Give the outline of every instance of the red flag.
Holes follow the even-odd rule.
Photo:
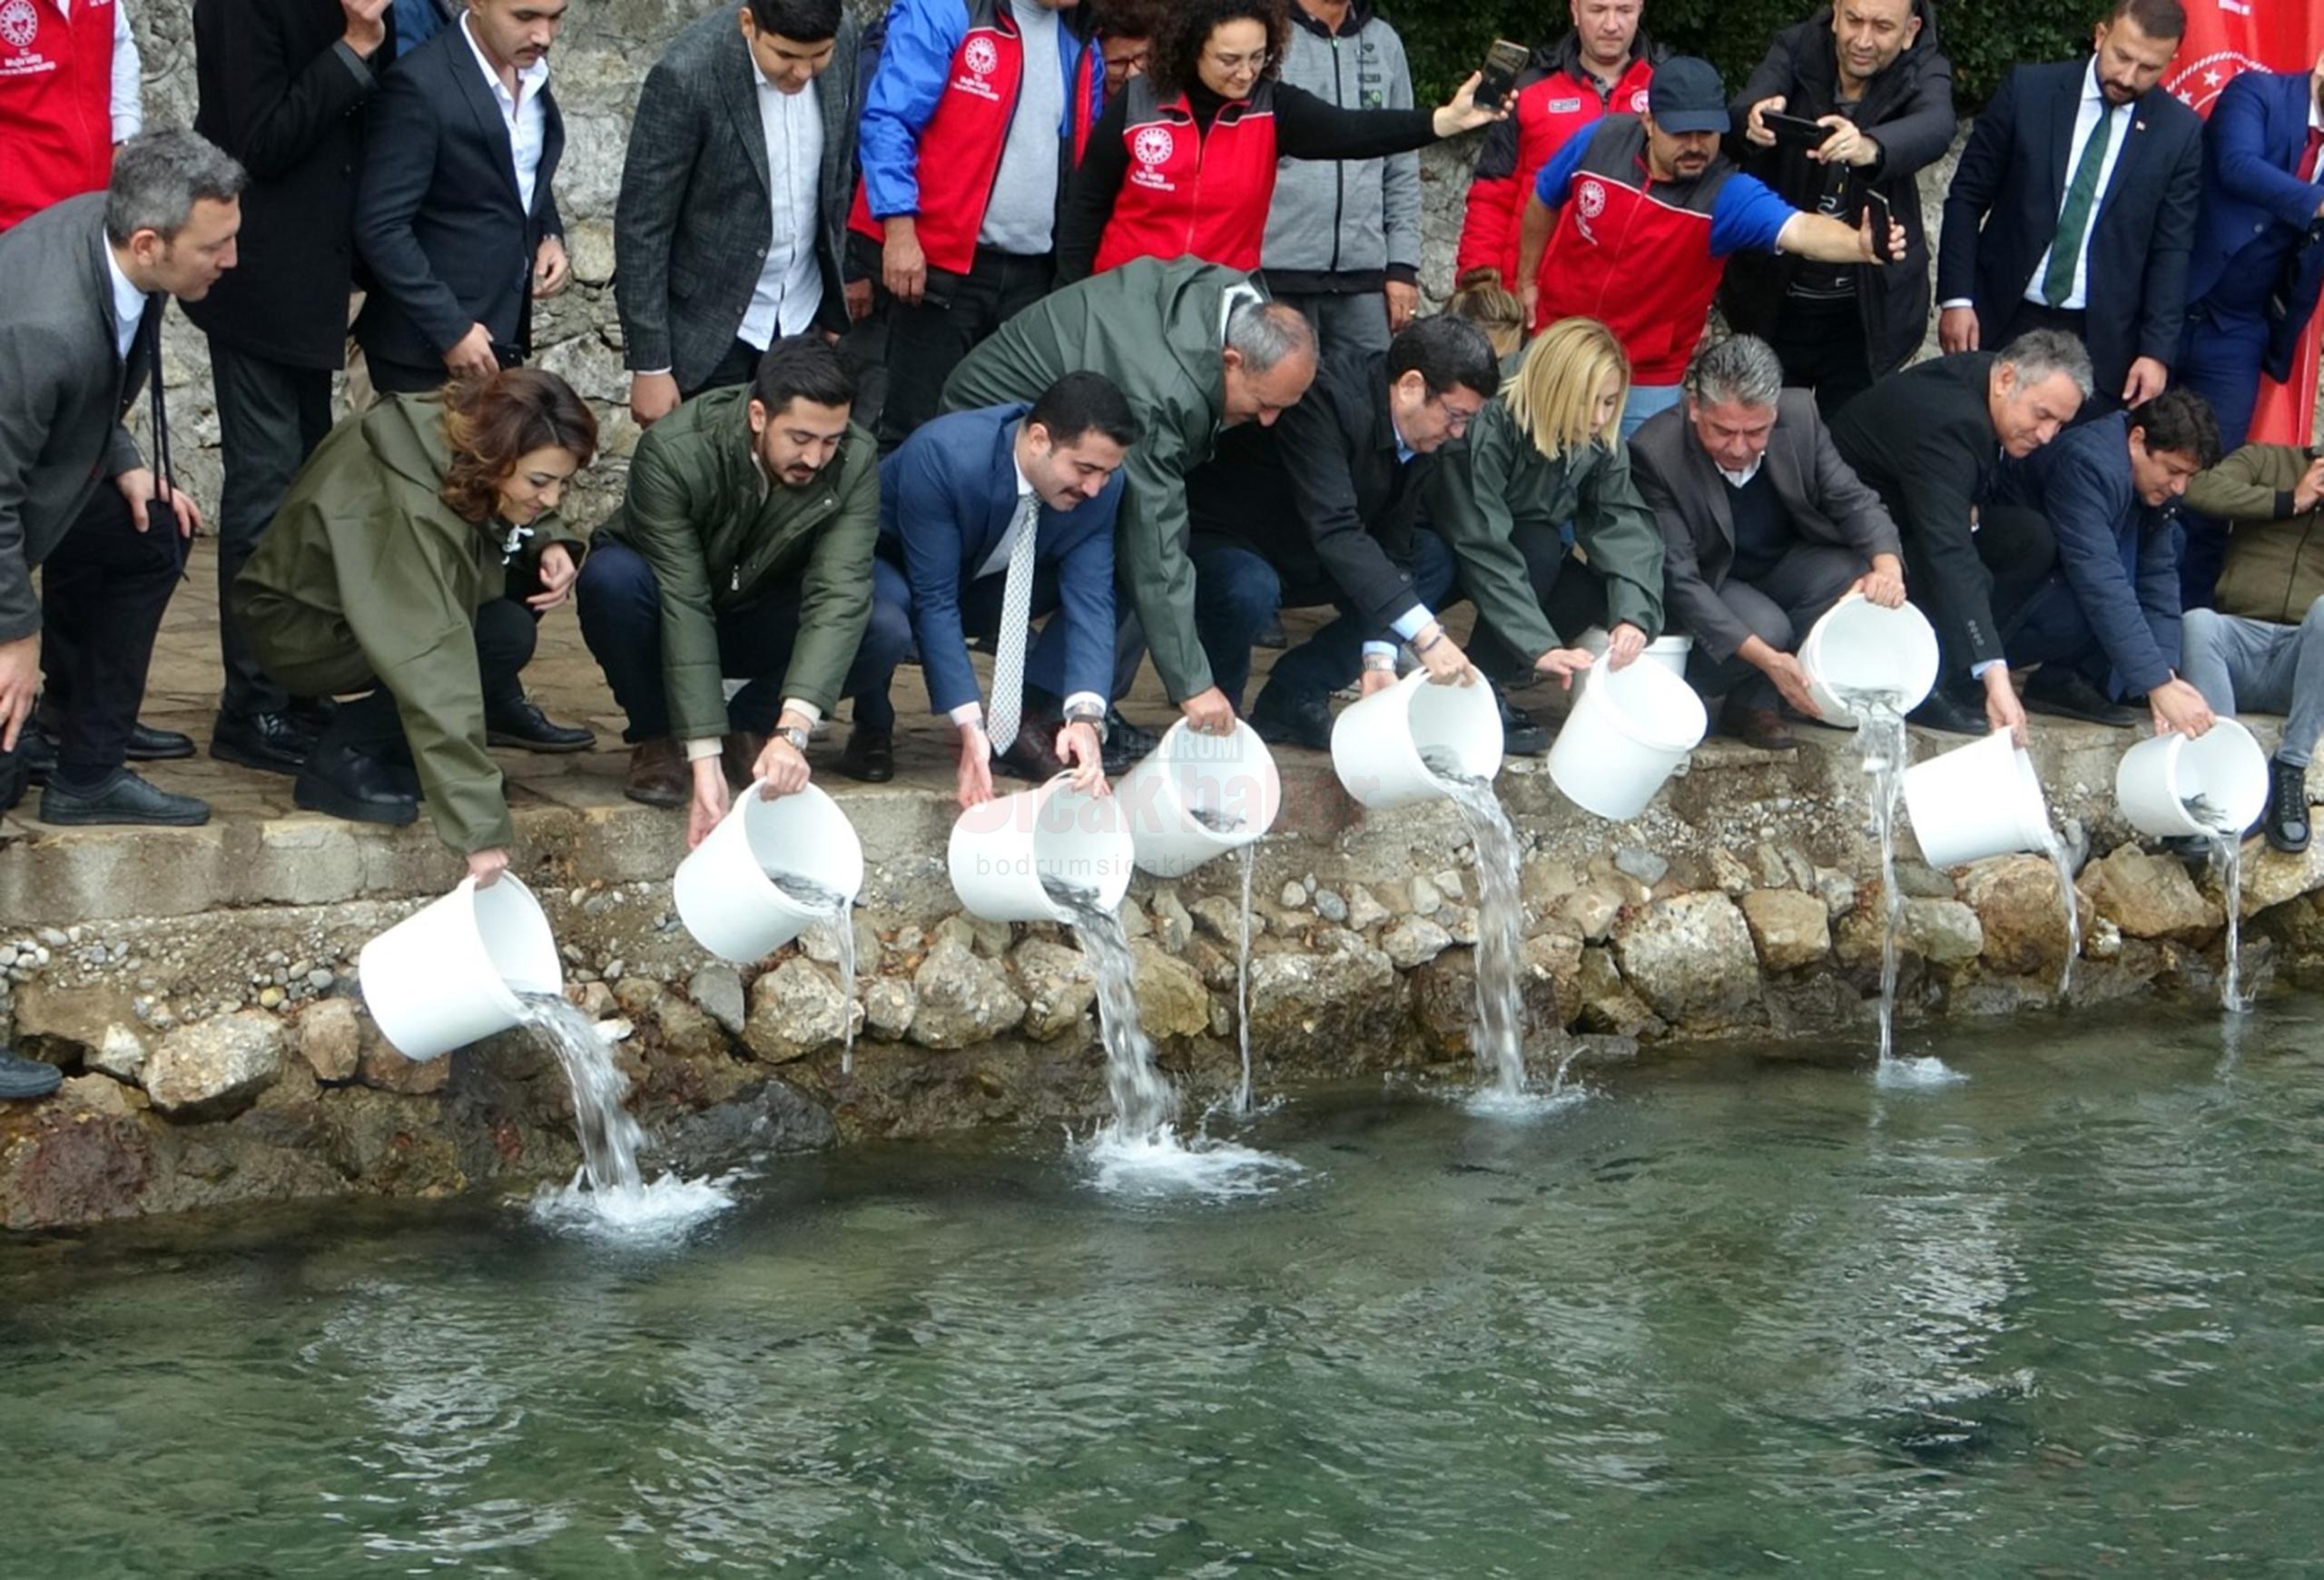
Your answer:
[[[2223,85],[2240,71],[2308,72],[2324,51],[2324,6],[2309,0],[2189,0],[2189,29],[2166,82],[2182,102],[2207,116]],[[2263,377],[2249,441],[2306,444],[2311,433],[2318,390],[2319,340],[2324,337],[2324,313],[2311,319],[2294,363],[2293,383],[2283,386]]]

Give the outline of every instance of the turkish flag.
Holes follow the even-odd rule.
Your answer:
[[[2225,84],[2240,71],[2308,72],[2324,51],[2324,6],[2312,0],[2187,0],[2189,27],[2166,83],[2183,103],[2207,116]],[[2294,382],[2284,386],[2264,377],[2248,440],[2306,445],[2310,438],[2318,392],[2319,337],[2324,335],[2324,312],[2312,318],[2294,364]]]

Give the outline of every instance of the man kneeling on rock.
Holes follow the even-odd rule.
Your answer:
[[[1790,750],[1797,746],[1777,710],[1778,699],[1812,719],[1819,715],[1795,650],[1817,620],[1842,597],[1857,592],[1884,607],[1899,607],[1905,596],[1897,530],[1880,499],[1840,459],[1809,391],[1785,389],[1783,366],[1766,341],[1734,335],[1697,352],[1686,374],[1683,403],[1642,423],[1630,442],[1633,476],[1664,532],[1666,599],[1675,620],[1695,637],[1688,677],[1706,696],[1724,696],[1722,731],[1764,750]]]
[[[626,716],[633,755],[625,793],[649,805],[689,805],[689,844],[697,844],[729,809],[729,788],[763,779],[771,795],[794,794],[810,781],[805,752],[812,727],[842,696],[865,696],[907,652],[911,631],[900,610],[873,611],[872,562],[880,528],[877,454],[872,436],[851,420],[854,385],[830,345],[812,334],[780,340],[766,351],[752,385],[706,390],[655,423],[638,442],[623,504],[601,528],[578,585],[581,631]],[[860,716],[838,766],[852,778],[879,782],[893,776],[891,734]],[[722,693],[728,676],[745,680],[730,702]]]

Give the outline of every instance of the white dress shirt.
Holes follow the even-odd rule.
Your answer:
[[[762,272],[737,337],[763,351],[774,338],[803,332],[812,323],[822,303],[822,281],[816,251],[821,166],[824,140],[819,101],[811,88],[787,94],[773,87],[753,60],[753,68],[769,175],[771,240]]]
[[[1018,504],[1012,511],[1009,526],[993,550],[975,572],[972,580],[1006,572],[1015,544],[1023,530],[1038,531],[1038,504],[1030,522],[1020,523],[1024,502],[1034,495],[1033,486],[1012,454],[1012,467],[1015,472]],[[971,701],[950,709],[950,717],[957,726],[981,726],[985,712],[980,702]],[[1068,711],[1084,705],[1103,710],[1108,701],[1095,693],[1080,692],[1065,698],[1064,707]],[[1034,635],[1029,631],[1027,639],[1029,652]]]
[[[462,33],[487,84],[509,137],[514,173],[522,208],[528,214],[532,212],[538,169],[544,152],[546,117],[539,95],[547,84],[549,70],[546,55],[518,74],[517,90],[513,97],[499,74],[479,46],[470,26],[470,14],[464,12],[460,23]]]
[[[121,358],[125,363],[133,349],[148,303],[147,295],[130,281],[120,266],[111,247],[104,249],[113,291],[113,298],[116,317],[116,348]]]

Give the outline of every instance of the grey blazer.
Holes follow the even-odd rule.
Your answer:
[[[41,630],[40,608],[30,578],[79,517],[96,488],[145,462],[121,420],[143,384],[145,358],[135,347],[125,362],[117,351],[119,331],[103,226],[106,194],[100,191],[68,199],[29,217],[0,237],[0,642],[19,640]]]
[[[722,6],[682,30],[647,75],[633,120],[616,207],[615,294],[629,370],[671,369],[681,390],[695,390],[734,343],[758,281],[772,232],[772,194],[753,64],[733,6]],[[824,284],[818,323],[835,331],[847,327],[840,271],[852,186],[857,117],[857,25],[843,17],[832,60],[812,84],[824,130],[814,245]]]
[[[1689,632],[1710,658],[1722,661],[1731,657],[1751,633],[1717,594],[1728,577],[1736,548],[1726,481],[1696,438],[1683,402],[1642,424],[1630,441],[1633,475],[1640,495],[1657,518],[1665,540],[1666,603],[1675,628]],[[1867,559],[1876,553],[1901,554],[1896,528],[1878,497],[1841,460],[1808,391],[1786,388],[1779,396],[1777,422],[1762,461],[1771,485],[1803,541],[1855,549]]]

